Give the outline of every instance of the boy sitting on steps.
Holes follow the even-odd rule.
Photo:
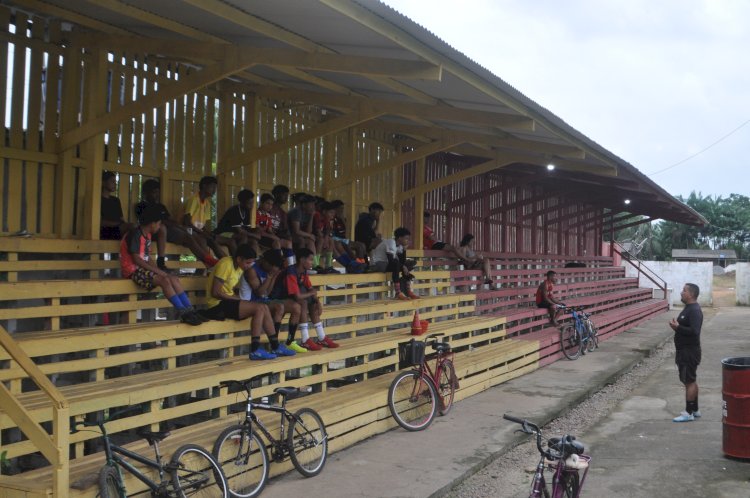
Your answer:
[[[171,275],[159,268],[149,260],[149,253],[152,236],[160,231],[162,216],[161,209],[155,206],[148,206],[141,214],[138,227],[133,228],[123,237],[120,247],[120,260],[122,276],[131,279],[138,285],[148,290],[160,287],[168,300],[180,313],[180,321],[195,326],[200,325],[203,321],[193,308],[179,280],[176,276]]]

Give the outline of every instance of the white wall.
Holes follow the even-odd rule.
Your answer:
[[[736,265],[736,298],[738,303],[742,305],[750,305],[750,263],[737,263]]]
[[[700,292],[698,302],[702,305],[707,306],[712,304],[713,266],[711,262],[675,262],[645,261],[641,264],[646,266],[657,275],[667,282],[667,287],[672,289],[671,304],[677,306],[681,305],[680,294],[685,283],[693,283],[699,286]],[[639,277],[638,270],[624,260],[622,264],[626,269],[626,276],[631,277]],[[641,275],[639,282],[639,287],[658,288],[649,279]],[[750,292],[750,277],[747,284]],[[739,282],[739,270],[737,274]]]

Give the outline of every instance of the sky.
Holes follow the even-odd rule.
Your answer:
[[[750,0],[383,0],[489,70],[593,140],[638,168],[671,194],[686,196],[692,191],[714,196],[734,194],[750,195],[747,169],[750,159]]]

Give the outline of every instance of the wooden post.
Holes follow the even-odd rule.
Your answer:
[[[416,232],[413,237],[414,241],[414,247],[421,250],[424,246],[424,222],[425,200],[426,193],[423,192],[416,195],[414,205],[415,215],[415,228]],[[419,187],[425,183],[426,165],[426,158],[417,159],[416,166],[415,187]],[[432,227],[434,230],[434,221]]]
[[[233,146],[233,97],[231,93],[226,91],[222,91],[219,100],[219,120],[217,162],[217,176],[218,180],[217,203],[217,214],[220,218],[226,210],[233,204],[233,199],[231,199],[230,177],[228,161],[232,154]]]
[[[341,172],[344,177],[353,178],[353,174],[356,169],[358,155],[357,150],[357,143],[356,128],[353,127],[348,129],[348,138],[346,155],[347,159],[344,162],[346,170]],[[354,228],[356,224],[358,212],[356,202],[357,198],[356,185],[356,180],[352,179],[348,185],[348,216],[349,222],[350,238],[354,241]]]
[[[85,204],[83,226],[83,234],[85,239],[95,240],[99,239],[101,196],[101,181],[102,165],[104,158],[104,134],[100,133],[86,140],[83,145],[83,153],[84,161],[87,165],[85,172]],[[85,93],[85,118],[84,122],[92,120],[106,113],[106,104],[105,93],[107,89],[107,53],[102,50],[95,50],[92,54],[86,68]]]

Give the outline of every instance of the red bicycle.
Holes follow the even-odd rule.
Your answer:
[[[412,340],[399,344],[399,363],[413,366],[411,370],[401,372],[394,379],[389,387],[388,404],[392,415],[399,425],[409,431],[423,430],[430,425],[437,410],[442,415],[447,414],[451,408],[458,383],[453,362],[454,355],[448,342],[430,341],[431,349],[435,352],[426,355],[425,351],[429,340],[444,335],[441,333],[429,334],[423,341]],[[434,370],[428,362],[434,359]]]

